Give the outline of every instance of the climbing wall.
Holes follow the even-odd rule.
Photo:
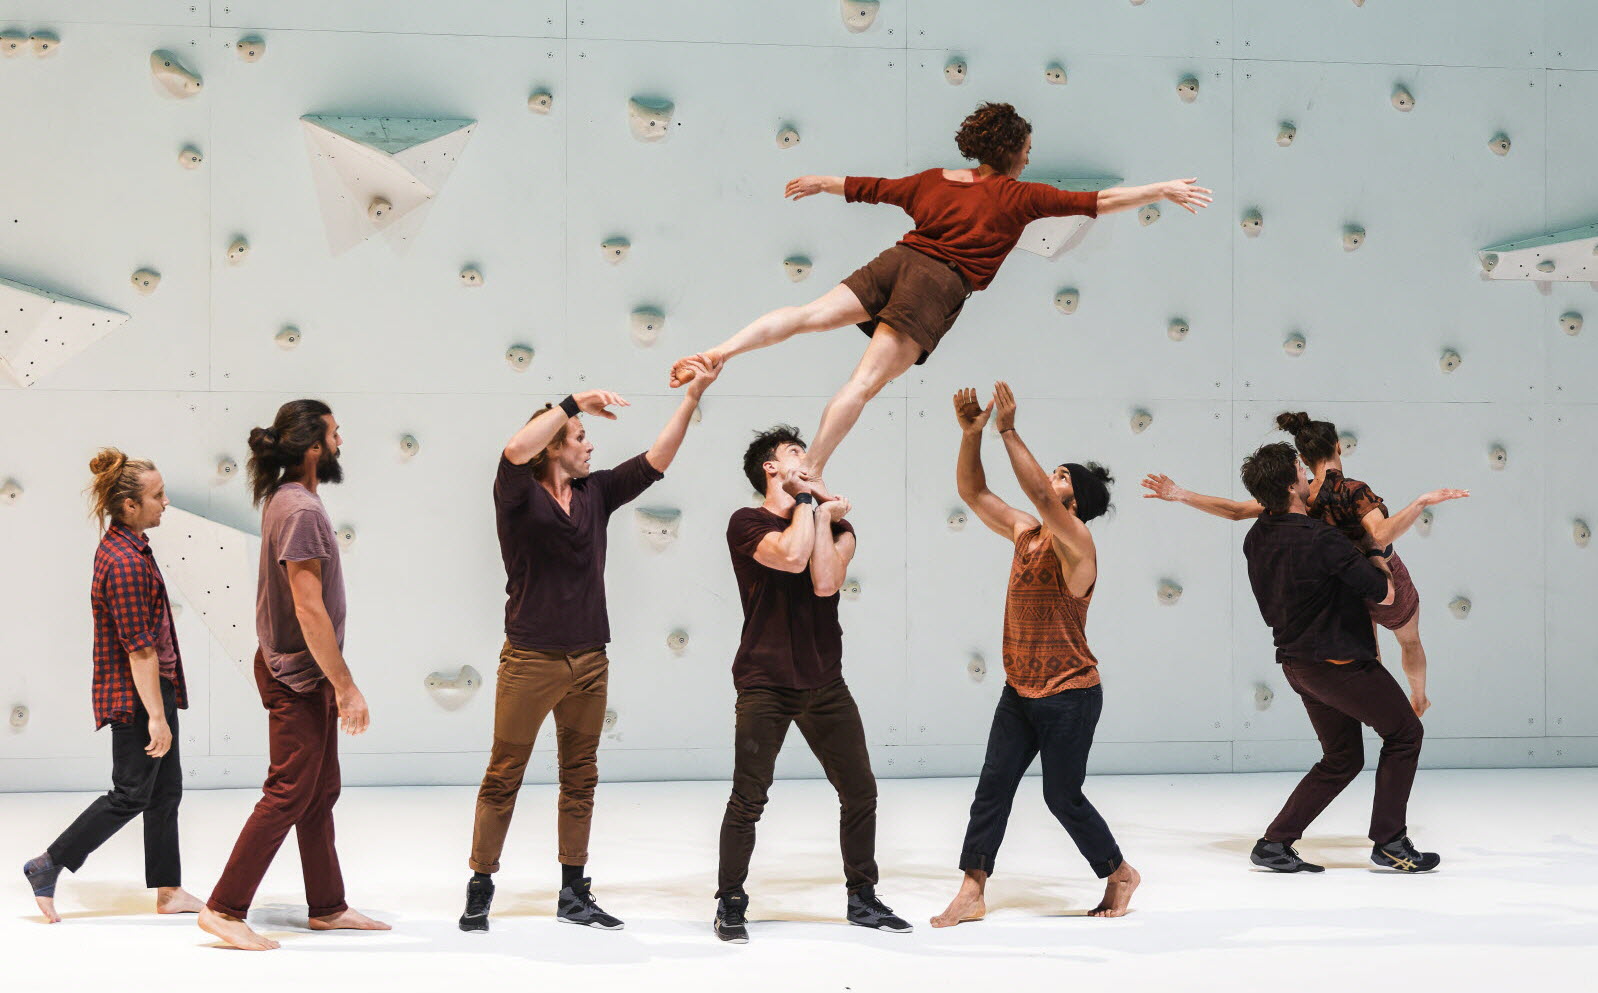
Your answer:
[[[781,198],[785,181],[803,173],[889,175],[960,164],[951,135],[978,102],[1011,101],[1035,126],[1030,178],[1086,189],[1196,175],[1217,201],[1196,217],[1174,205],[1035,230],[936,353],[874,400],[828,471],[829,484],[854,500],[859,549],[841,607],[847,663],[880,775],[972,775],[1003,678],[999,633],[1009,549],[959,504],[952,391],[1008,378],[1020,398],[1019,427],[1044,464],[1097,459],[1115,472],[1115,512],[1095,525],[1102,570],[1089,628],[1107,690],[1093,768],[1107,772],[1299,769],[1316,753],[1308,722],[1276,667],[1241,565],[1242,525],[1140,497],[1139,478],[1161,471],[1192,490],[1240,496],[1236,467],[1289,407],[1333,420],[1353,444],[1346,465],[1397,508],[1432,487],[1470,488],[1399,544],[1422,594],[1421,631],[1432,669],[1426,761],[1433,765],[1583,765],[1598,761],[1598,677],[1592,664],[1598,402],[1593,295],[1598,9],[1577,0],[1456,0],[1445,32],[1422,0],[1318,0],[1288,14],[1274,0],[1014,0],[989,17],[962,0],[574,0],[440,5],[419,0],[16,0],[0,4],[0,275],[0,545],[11,568],[0,570],[0,784],[13,789],[91,787],[104,781],[104,741],[90,732],[88,578],[95,537],[81,498],[89,455],[106,443],[157,461],[177,509],[151,538],[169,579],[194,702],[181,727],[190,784],[251,784],[264,766],[264,720],[248,670],[257,519],[243,477],[247,432],[297,395],[328,400],[344,428],[346,483],[323,492],[346,554],[349,659],[373,710],[372,732],[344,743],[349,783],[472,782],[489,742],[504,593],[489,494],[498,449],[534,409],[573,390],[610,388],[632,401],[618,421],[589,424],[599,466],[642,452],[680,400],[665,384],[672,359],[714,343],[762,311],[820,295],[907,230],[898,209]],[[786,421],[809,431],[865,341],[850,328],[738,359],[713,388],[669,476],[611,521],[612,681],[603,763],[607,778],[717,778],[729,773],[738,602],[724,542],[726,517],[751,500],[740,457],[751,431]],[[989,480],[1005,499],[1022,502],[996,438],[987,440]],[[803,747],[780,761],[783,775],[818,774]],[[530,777],[553,777],[552,740],[536,752]]]

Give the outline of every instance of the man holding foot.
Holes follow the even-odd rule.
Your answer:
[[[341,482],[339,429],[330,409],[319,400],[303,399],[283,404],[271,426],[251,430],[248,470],[255,504],[263,506],[256,625],[260,645],[254,659],[255,682],[268,718],[269,769],[262,796],[244,826],[198,924],[230,947],[268,951],[280,945],[250,928],[246,921],[256,890],[291,827],[295,830],[301,858],[310,930],[389,930],[389,926],[348,908],[334,837],[333,807],[341,791],[337,733],[362,734],[369,728],[369,712],[343,655],[346,603],[339,548],[330,518],[318,494],[319,485]]]
[[[752,487],[766,496],[761,505],[734,512],[726,533],[744,614],[744,625],[732,671],[737,693],[732,790],[721,827],[715,932],[723,941],[746,943],[748,896],[744,889],[759,821],[774,777],[774,764],[790,725],[797,724],[840,799],[840,836],[847,890],[846,917],[850,924],[893,932],[909,932],[912,927],[877,898],[878,869],[875,859],[876,789],[859,712],[841,673],[842,641],[838,615],[839,592],[857,545],[853,527],[844,519],[851,507],[847,499],[832,497],[820,503],[805,476],[805,448],[796,429],[780,425],[759,434],[745,451],[744,472]]]
[[[1391,605],[1395,587],[1378,547],[1363,553],[1338,529],[1307,516],[1310,485],[1292,445],[1266,444],[1242,463],[1242,483],[1264,510],[1243,541],[1250,581],[1263,619],[1273,630],[1277,660],[1289,685],[1300,695],[1325,754],[1303,779],[1250,854],[1254,864],[1279,873],[1320,872],[1324,867],[1302,860],[1293,846],[1312,822],[1364,768],[1361,725],[1371,726],[1382,738],[1370,831],[1373,864],[1405,872],[1429,872],[1441,863],[1438,854],[1417,852],[1407,836],[1407,805],[1424,736],[1420,719],[1393,675],[1380,663],[1369,604]]]
[[[1141,876],[1124,858],[1107,824],[1082,792],[1088,756],[1103,703],[1098,664],[1085,638],[1085,621],[1097,580],[1096,545],[1087,524],[1109,510],[1111,475],[1097,463],[1066,463],[1047,474],[1015,431],[1015,396],[1008,385],[1000,381],[986,410],[971,389],[959,390],[953,401],[963,436],[957,464],[957,485],[962,499],[987,527],[1015,546],[1004,616],[1003,651],[1006,681],[995,712],[960,859],[965,878],[946,911],[932,919],[933,926],[944,928],[985,916],[985,885],[993,870],[1020,780],[1035,758],[1041,755],[1044,800],[1107,889],[1091,917],[1124,916]],[[988,488],[981,459],[982,432],[991,416],[1004,441],[1013,472],[1038,517],[1008,505]]]

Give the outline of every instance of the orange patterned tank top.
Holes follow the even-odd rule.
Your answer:
[[[1048,540],[1036,543],[1043,531],[1041,525],[1022,534],[1016,542],[1005,607],[1003,638],[1003,659],[1008,683],[1023,697],[1041,698],[1067,690],[1099,685],[1097,662],[1085,638],[1085,621],[1093,590],[1081,598],[1070,593],[1061,561]]]

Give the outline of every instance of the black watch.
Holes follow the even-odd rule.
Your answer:
[[[814,500],[813,494],[804,491],[803,493],[797,494],[795,498],[797,503],[802,504],[812,504]]]

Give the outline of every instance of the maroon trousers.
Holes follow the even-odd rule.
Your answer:
[[[263,705],[267,709],[270,765],[261,798],[243,828],[207,905],[211,910],[240,919],[246,918],[257,888],[291,827],[296,831],[310,916],[319,918],[346,910],[342,877],[334,841],[333,807],[340,795],[340,774],[337,748],[338,716],[334,691],[325,680],[307,694],[296,693],[271,675],[259,650],[254,661],[255,677]]]
[[[1362,771],[1364,764],[1362,725],[1370,725],[1382,738],[1369,836],[1374,844],[1384,844],[1406,833],[1408,801],[1422,745],[1423,728],[1403,690],[1388,670],[1376,661],[1358,661],[1342,664],[1320,662],[1283,664],[1285,678],[1302,699],[1323,750],[1323,758],[1307,773],[1264,835],[1265,840],[1293,844],[1336,796]]]

